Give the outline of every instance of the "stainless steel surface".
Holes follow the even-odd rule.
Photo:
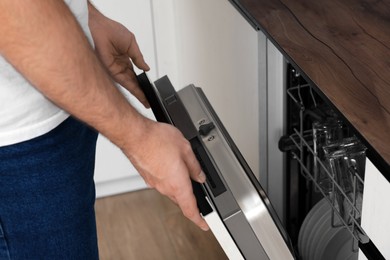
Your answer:
[[[267,40],[267,117],[267,148],[268,182],[268,187],[267,194],[281,221],[285,224],[286,220],[286,184],[286,159],[286,155],[278,149],[278,144],[280,137],[284,135],[286,131],[286,90],[286,61],[283,56],[273,44],[271,41]]]
[[[259,119],[259,180],[264,190],[268,193],[269,189],[269,183],[268,156],[268,105],[267,101],[268,99],[268,95],[267,68],[267,39],[263,32],[258,31],[258,50],[259,69],[258,73],[259,83],[258,89],[259,107],[258,106]]]
[[[242,213],[223,217],[229,229],[236,232],[235,236],[238,236],[247,243],[254,241],[244,239],[247,237],[255,236],[263,248],[268,259],[282,260],[294,259],[293,256],[280,232],[265,203],[262,199],[241,165],[219,128],[217,127],[207,135],[202,137],[205,147],[210,154],[216,168],[234,197]],[[216,125],[218,125],[217,121],[208,110],[202,99],[194,86],[191,85],[179,91],[178,93],[188,112],[194,125],[198,125],[201,120],[205,120],[205,122],[212,122]],[[253,259],[262,259],[260,255],[253,254]],[[245,230],[245,223],[249,224],[249,229]],[[255,246],[251,246],[252,250],[259,250]],[[210,136],[214,136],[212,140],[209,140]],[[247,258],[252,260],[252,257]]]

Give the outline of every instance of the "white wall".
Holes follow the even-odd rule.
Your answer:
[[[257,33],[227,0],[173,0],[173,24],[175,35],[170,40],[176,49],[177,65],[177,77],[172,80],[178,89],[192,83],[202,88],[206,94],[220,118],[257,176],[259,171],[258,163],[259,159],[258,118],[258,44]]]
[[[153,79],[157,77],[157,70],[154,39],[154,33],[151,2],[143,0],[128,0],[124,1],[118,0],[93,0],[94,5],[105,15],[123,24],[131,31],[135,34],[138,43],[144,55],[145,59],[151,68],[150,75]],[[102,136],[99,136],[97,148],[95,179],[97,196],[100,197],[138,189],[146,187],[145,183],[131,164],[121,151]],[[132,104],[141,112],[147,116],[152,117],[150,111],[143,108],[141,104],[129,95],[127,95]]]
[[[152,10],[152,14],[154,25],[155,45],[157,66],[156,69],[156,74],[160,77],[167,75],[174,86],[178,86],[178,57],[177,46],[176,13],[174,9],[174,5],[177,0],[151,0]],[[153,78],[154,81],[156,78]]]

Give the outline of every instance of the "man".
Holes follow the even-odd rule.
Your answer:
[[[187,217],[204,230],[209,228],[200,215],[191,188],[190,178],[203,183],[205,178],[189,144],[175,128],[169,125],[154,122],[140,115],[126,100],[114,85],[113,81],[120,83],[146,106],[149,106],[135,79],[132,63],[142,70],[150,69],[143,58],[133,35],[119,24],[105,17],[85,0],[0,0],[0,7],[0,259],[98,259],[93,203],[94,199],[93,169],[97,130],[121,148],[148,184],[177,203]],[[96,51],[91,47],[93,38]]]

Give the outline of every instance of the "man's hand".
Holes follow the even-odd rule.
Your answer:
[[[154,188],[162,194],[167,196],[180,207],[184,215],[204,230],[208,230],[208,225],[200,215],[193,192],[190,178],[197,182],[204,183],[206,178],[195,156],[192,151],[190,144],[177,129],[168,124],[158,123],[148,120],[145,125],[145,129],[139,128],[136,131],[138,145],[134,143],[127,147],[126,144],[122,149],[142,176],[148,185]]]
[[[147,184],[169,198],[180,207],[184,215],[204,230],[208,230],[208,225],[200,215],[192,189],[190,178],[201,183],[205,182],[205,177],[188,142],[177,129],[169,125],[157,123],[147,120],[143,121],[148,126],[142,129],[141,124],[137,124],[137,130],[133,128],[129,133],[138,138],[127,138],[135,140],[136,144],[120,145],[124,152],[145,180]],[[94,7],[89,2],[89,25],[95,44],[95,48],[97,55],[110,74],[113,79],[131,92],[145,107],[150,107],[137,82],[132,63],[142,70],[149,70],[133,34],[122,25],[104,16]]]
[[[132,93],[145,107],[149,107],[148,101],[139,87],[133,68],[133,62],[139,69],[147,71],[150,69],[145,61],[137,43],[134,34],[129,31],[126,27],[102,15],[93,5],[89,3],[89,26],[94,40],[96,53],[98,57],[106,68],[113,79],[115,81],[120,84]]]

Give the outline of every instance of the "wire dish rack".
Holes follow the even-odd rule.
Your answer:
[[[361,205],[362,197],[357,191],[357,187],[364,187],[364,181],[362,176],[353,171],[345,174],[352,174],[352,193],[346,193],[334,174],[329,168],[324,161],[319,158],[314,150],[314,145],[313,130],[308,128],[305,120],[311,112],[309,107],[319,107],[321,102],[318,96],[310,85],[303,80],[302,84],[299,80],[298,83],[287,89],[288,98],[290,98],[297,107],[299,111],[299,121],[291,134],[282,138],[279,144],[279,148],[283,151],[290,152],[292,156],[300,165],[300,173],[309,181],[313,184],[316,192],[322,194],[331,206],[332,210],[332,227],[339,227],[341,226],[347,229],[351,235],[353,239],[354,250],[358,251],[358,242],[364,244],[370,241],[369,237],[360,225],[361,213]],[[321,168],[321,172],[325,173],[331,184],[330,190],[326,190],[320,185],[317,173],[313,171],[313,166]],[[346,221],[345,214],[340,213],[340,206],[348,209],[347,212],[348,219]],[[339,205],[340,200],[337,200],[335,194],[343,198],[344,205]],[[294,71],[297,79],[300,75]],[[308,163],[309,157],[312,163]]]

